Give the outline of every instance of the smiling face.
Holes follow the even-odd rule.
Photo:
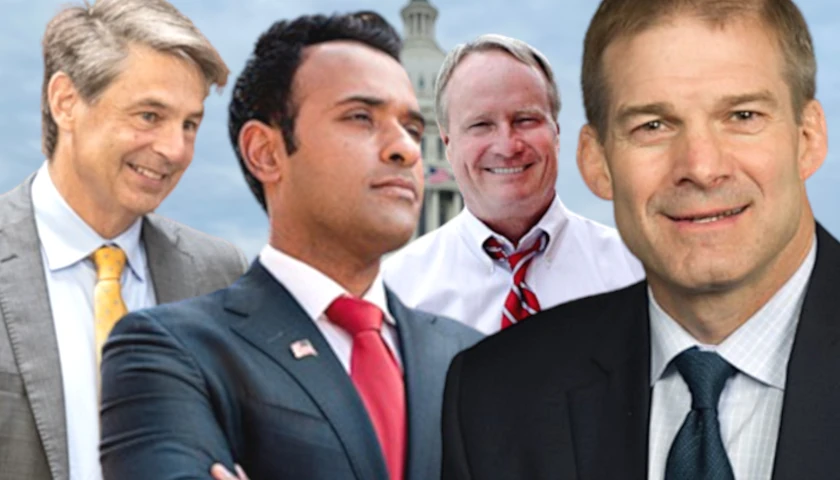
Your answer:
[[[777,289],[799,264],[811,245],[814,225],[803,182],[819,167],[825,155],[825,124],[821,108],[815,100],[805,105],[800,125],[792,106],[790,90],[783,76],[783,59],[776,40],[757,21],[745,18],[731,20],[723,27],[712,27],[690,16],[676,16],[632,38],[619,40],[608,47],[603,58],[610,94],[608,130],[602,145],[596,143],[593,131],[582,133],[581,151],[601,160],[581,163],[588,184],[602,197],[614,199],[616,221],[625,242],[645,265],[650,283],[661,302],[667,291],[698,292],[719,291],[750,285]]]
[[[491,50],[468,54],[456,68],[446,88],[445,102],[449,128],[443,135],[449,160],[467,207],[476,217],[489,224],[501,222],[511,217],[528,218],[541,215],[548,207],[554,197],[559,143],[559,130],[551,111],[546,79],[539,70],[521,62],[508,53]]]
[[[192,159],[197,130],[202,117],[204,99],[208,93],[205,81],[198,67],[177,56],[134,45],[130,47],[122,71],[95,101],[89,103],[78,98],[73,102],[71,122],[62,122],[59,150],[51,162],[51,174],[59,190],[81,217],[95,228],[102,224],[119,224],[125,227],[138,217],[154,210],[173,189]]]
[[[357,42],[347,41],[330,41],[305,48],[302,65],[295,74],[292,92],[297,111],[295,134],[299,148],[281,162],[282,176],[277,186],[266,185],[270,213],[278,228],[286,232],[285,238],[297,238],[299,244],[317,242],[319,247],[334,245],[367,262],[399,247],[410,239],[418,221],[423,193],[423,174],[419,144],[424,128],[424,122],[408,75],[398,62],[384,53]],[[286,155],[283,147],[279,155]]]

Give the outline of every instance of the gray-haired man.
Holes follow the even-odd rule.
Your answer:
[[[44,165],[14,190],[0,197],[0,357],[0,480],[87,480],[101,478],[99,462],[98,369],[99,351],[112,326],[127,311],[190,297],[224,287],[244,272],[245,258],[234,246],[150,214],[173,189],[192,159],[195,136],[203,114],[203,103],[212,85],[224,86],[229,72],[218,53],[190,21],[164,0],[101,0],[92,5],[66,8],[49,22],[43,41],[45,70],[42,98]]]
[[[498,35],[485,35],[453,49],[446,57],[436,83],[436,106],[438,122],[447,155],[467,208],[447,224],[404,248],[384,264],[385,282],[411,307],[455,318],[489,335],[513,324],[544,308],[632,284],[643,276],[641,266],[623,244],[616,231],[566,210],[555,190],[558,169],[559,129],[557,119],[560,108],[559,94],[550,65],[539,51],[522,41]]]

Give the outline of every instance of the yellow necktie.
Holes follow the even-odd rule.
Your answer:
[[[104,246],[93,252],[93,259],[97,272],[97,282],[94,289],[94,309],[97,370],[101,362],[101,350],[115,324],[128,312],[121,294],[120,281],[126,258],[124,251],[117,246]]]

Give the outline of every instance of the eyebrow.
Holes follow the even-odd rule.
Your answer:
[[[148,98],[149,99],[144,99],[134,104],[132,108],[142,107],[146,107],[161,110],[171,111],[173,109],[168,105],[161,101],[156,99]],[[204,109],[202,109],[194,112],[188,115],[187,118],[199,120],[203,118],[204,114]]]
[[[647,115],[663,117],[670,116],[674,109],[672,104],[665,102],[659,102],[650,104],[630,106],[620,108],[617,117],[617,125],[623,125],[631,118],[637,116]]]
[[[764,103],[770,106],[777,106],[778,102],[775,96],[767,90],[757,92],[738,95],[726,96],[719,103],[725,108],[729,108],[748,103]]]
[[[353,95],[342,100],[337,103],[336,106],[340,106],[353,103],[360,103],[372,107],[381,107],[387,103],[384,99],[380,98],[363,95]],[[411,120],[425,126],[426,123],[425,118],[420,111],[414,109],[410,109],[407,114]]]

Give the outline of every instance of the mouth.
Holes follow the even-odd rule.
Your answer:
[[[141,175],[151,180],[157,181],[161,181],[168,176],[167,174],[163,174],[155,171],[148,168],[137,165],[136,164],[128,163],[128,165],[132,170]]]
[[[394,196],[412,201],[416,201],[418,197],[417,185],[411,180],[400,177],[393,177],[375,183],[371,186],[378,191]]]
[[[695,224],[707,224],[715,222],[739,215],[748,209],[749,205],[727,210],[681,216],[676,216],[666,215],[670,220],[677,222],[685,222]]]
[[[527,169],[531,166],[530,164],[516,167],[510,167],[488,168],[484,168],[485,171],[493,174],[500,175],[512,175],[524,172]]]

